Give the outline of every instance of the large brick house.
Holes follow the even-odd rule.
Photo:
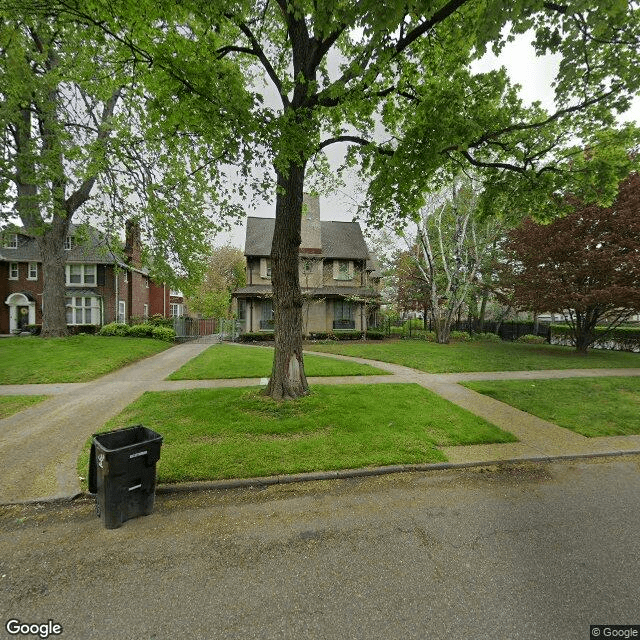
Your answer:
[[[106,236],[93,227],[87,226],[77,227],[72,225],[65,244],[67,254],[65,299],[68,325],[103,325],[114,321],[127,322],[133,317],[147,317],[157,314],[171,316],[170,286],[153,282],[141,262],[142,245],[138,226],[128,221],[126,228],[126,239],[123,251],[114,252]],[[0,240],[0,334],[20,333],[25,326],[41,324],[43,280],[42,263],[37,241],[21,227],[9,227],[2,232]]]
[[[302,220],[299,274],[302,291],[305,301],[303,309],[303,333],[308,334],[352,330],[362,331],[373,325],[379,304],[380,276],[363,237],[359,223],[353,222],[320,221],[319,198],[305,195],[305,206]],[[248,217],[247,222],[245,248],[247,285],[233,292],[242,332],[270,331],[274,330],[270,259],[275,220],[271,218]]]

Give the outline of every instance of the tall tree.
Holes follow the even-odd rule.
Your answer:
[[[450,195],[445,192],[433,200],[431,206],[425,210],[419,223],[415,245],[414,264],[425,286],[425,293],[429,302],[428,307],[438,343],[448,343],[452,324],[461,311],[462,306],[480,282],[482,266],[487,264],[489,254],[495,251],[498,241],[504,233],[504,226],[498,218],[478,219],[478,202],[479,194],[475,192],[471,180],[454,180]]]
[[[618,196],[611,207],[601,207],[595,204],[586,205],[571,199],[575,211],[544,226],[528,219],[518,228],[509,233],[506,249],[509,260],[501,266],[503,285],[512,293],[515,300],[522,309],[538,312],[553,312],[564,316],[571,329],[577,350],[584,353],[596,338],[595,327],[602,322],[611,331],[640,309],[640,177],[636,172],[620,184]]]
[[[625,110],[638,87],[639,13],[637,3],[603,0],[595,10],[588,2],[563,3],[532,0],[514,3],[497,0],[419,0],[412,2],[281,0],[159,1],[89,0],[61,0],[51,3],[87,22],[97,23],[118,41],[127,43],[139,59],[172,81],[182,113],[190,114],[201,105],[215,105],[231,117],[244,112],[237,135],[254,148],[275,194],[276,221],[271,254],[276,329],[274,363],[267,392],[274,398],[292,398],[308,393],[302,354],[302,296],[297,269],[304,181],[323,148],[341,143],[360,150],[365,172],[373,178],[369,201],[373,218],[403,218],[421,207],[425,190],[471,165],[486,175],[488,199],[506,209],[525,191],[535,210],[541,211],[551,192],[570,178],[581,181],[585,194],[611,196],[610,184],[629,168],[625,147],[632,130],[601,134],[613,121],[613,110]],[[556,87],[559,111],[549,114],[538,105],[525,109],[504,70],[474,75],[470,65],[490,46],[498,52],[508,37],[502,29],[509,23],[514,34],[534,29],[536,50],[559,54],[561,61]],[[592,149],[594,160],[586,167],[569,143],[572,138]],[[263,78],[276,97],[277,107],[266,103],[257,87]],[[375,118],[380,118],[387,134],[384,143],[374,142]],[[245,72],[244,87],[233,70]],[[337,73],[331,65],[331,57],[339,63]],[[591,175],[601,168],[597,182]]]
[[[181,136],[168,136],[155,125],[153,111],[147,108],[135,66],[128,49],[105,40],[103,32],[89,26],[80,27],[62,14],[26,12],[0,5],[0,202],[5,216],[18,215],[27,232],[36,237],[42,258],[43,292],[43,337],[57,336],[66,334],[65,285],[65,240],[79,215],[96,218],[115,235],[125,218],[137,218],[153,242],[148,261],[161,279],[167,280],[174,270],[199,271],[199,258],[204,252],[212,226],[204,211],[205,187],[210,188],[211,172],[205,181],[196,168],[200,159],[191,141]]]
[[[203,280],[191,290],[186,292],[186,300],[187,306],[191,312],[199,313],[207,317],[225,318],[230,317],[231,305],[231,294],[234,289],[244,286],[246,282],[246,264],[242,250],[228,245],[212,248],[207,264],[207,270]]]

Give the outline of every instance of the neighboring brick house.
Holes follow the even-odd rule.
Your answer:
[[[305,210],[302,220],[299,275],[302,293],[305,298],[303,310],[303,332],[307,334],[345,330],[364,330],[373,325],[379,304],[380,278],[366,244],[359,224],[354,222],[320,221],[319,198],[305,195]],[[247,264],[247,285],[233,292],[242,331],[250,332],[274,330],[270,261],[270,257],[275,219],[248,217],[247,222],[245,252]]]
[[[154,283],[149,277],[148,271],[141,266],[142,250],[139,227],[129,221],[126,226],[126,243],[121,257],[112,251],[105,235],[94,228],[85,225],[81,228],[72,225],[64,247],[67,252],[65,299],[68,325],[103,325],[114,321],[127,322],[133,317],[146,317],[158,314],[170,317],[170,290],[168,285]],[[19,333],[27,325],[41,324],[43,280],[41,257],[36,239],[19,226],[3,230],[0,246],[0,334]]]

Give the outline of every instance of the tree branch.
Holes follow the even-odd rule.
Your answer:
[[[65,210],[70,214],[72,214],[89,199],[91,191],[97,178],[95,171],[94,174],[86,178],[82,183],[64,202]],[[108,135],[110,130],[108,125],[108,121],[113,115],[116,106],[122,92],[122,87],[118,87],[105,104],[102,115],[100,119],[100,125],[96,139],[96,141],[103,141]]]
[[[316,153],[333,144],[340,143],[353,143],[362,146],[369,146],[374,145],[377,152],[383,155],[393,156],[395,151],[378,146],[375,142],[359,136],[351,135],[341,135],[324,140],[318,145],[314,151]]]

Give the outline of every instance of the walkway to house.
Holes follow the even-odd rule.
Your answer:
[[[165,381],[168,375],[212,345],[205,343],[185,343],[89,383],[32,385],[0,385],[0,395],[32,394],[52,396],[48,400],[0,421],[0,504],[43,500],[72,498],[81,491],[76,469],[76,460],[86,440],[106,422],[145,392],[194,388],[237,387],[265,384],[263,379],[210,380],[200,381]],[[640,369],[607,369],[451,374],[429,374],[398,365],[322,353],[317,355],[371,364],[392,374],[383,376],[350,376],[330,378],[309,378],[309,384],[364,384],[417,383],[515,435],[520,442],[503,444],[444,447],[443,452],[451,463],[484,463],[521,459],[540,459],[553,457],[640,451],[640,435],[587,438],[458,385],[465,380],[557,378],[599,376],[640,376]]]

